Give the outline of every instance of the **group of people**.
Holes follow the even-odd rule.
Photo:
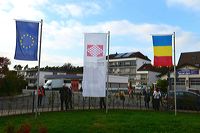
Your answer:
[[[61,106],[61,110],[63,110],[63,104],[65,104],[65,109],[67,110],[68,108],[72,109],[72,92],[71,87],[70,89],[67,85],[66,87],[66,84],[63,84],[63,87],[59,90],[60,96]],[[42,100],[45,95],[45,90],[43,86],[39,86],[38,91],[36,90],[34,90],[34,96],[37,95],[38,95],[37,106],[40,107],[42,106]]]
[[[152,96],[152,105],[154,110],[159,110],[160,107],[161,95],[160,89],[156,88],[157,89],[154,89]],[[143,91],[145,106],[147,108],[149,108],[150,96],[150,90],[145,90]]]
[[[63,84],[63,87],[59,90],[61,103],[61,112],[63,110],[63,106],[65,103],[65,110],[69,109],[68,108],[72,109],[72,92],[71,88],[70,88],[65,84]]]
[[[64,104],[65,106],[65,110],[70,109],[68,108],[72,109],[73,108],[72,105],[72,92],[71,88],[70,88],[65,84],[63,84],[63,87],[59,90],[60,96],[61,106],[61,110],[64,110]],[[156,88],[156,90],[155,88],[152,94],[152,105],[154,110],[159,110],[160,107],[161,95],[160,89]],[[42,104],[42,100],[45,95],[45,90],[43,86],[40,86],[38,90],[38,106],[39,108]],[[143,90],[143,91],[145,106],[147,108],[149,108],[150,97],[151,95],[150,90],[146,89]],[[106,109],[106,105],[105,102],[104,97],[100,97],[100,108],[102,108]],[[129,96],[131,96],[130,94]]]

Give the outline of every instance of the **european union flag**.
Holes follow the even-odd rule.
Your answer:
[[[32,22],[20,21],[16,21],[16,46],[15,55],[14,59],[23,60],[35,61],[37,60],[38,42],[38,36],[39,26],[39,22]]]

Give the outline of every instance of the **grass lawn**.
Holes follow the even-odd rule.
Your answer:
[[[108,113],[106,115],[105,111],[99,110],[75,110],[77,111],[59,112],[55,112],[41,113],[39,117],[35,119],[34,115],[26,115],[12,116],[0,117],[0,133],[3,133],[4,129],[9,126],[14,127],[17,129],[23,124],[27,124],[31,126],[31,133],[37,133],[39,127],[44,127],[48,129],[48,133],[127,133],[131,132],[132,133],[136,133],[163,132],[163,133],[167,132],[172,133],[196,133],[200,132],[200,113],[180,113],[178,112],[176,117],[174,116],[174,112],[157,112],[151,111],[129,110],[108,110]]]

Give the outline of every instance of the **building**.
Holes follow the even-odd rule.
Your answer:
[[[47,81],[44,86],[46,89],[48,87],[45,87],[46,86],[50,86],[48,88],[53,88],[53,83],[55,83],[54,85],[58,88],[62,87],[62,86],[64,82],[67,86],[71,86],[74,91],[77,91],[81,89],[82,85],[82,81],[83,75],[81,74],[68,74],[64,75],[45,75],[45,78]],[[109,76],[109,81],[107,82],[109,82],[108,86],[109,90],[128,90],[128,77],[123,76],[119,76],[109,75],[108,78]]]
[[[37,85],[37,76],[38,70],[34,69],[29,69],[31,70],[23,70],[18,72],[18,74],[24,75],[25,80],[28,82],[28,87],[36,87]],[[45,83],[45,79],[44,76],[47,75],[53,75],[53,72],[44,71],[40,71],[39,80],[39,85],[43,85]]]
[[[177,89],[186,89],[190,88],[199,89],[200,91],[200,76],[199,72],[200,68],[200,53],[199,51],[197,52],[191,52],[181,53],[176,70],[177,71],[176,86]],[[170,73],[171,89],[173,89],[174,85],[174,72],[172,69]],[[161,77],[162,79],[166,79],[168,78],[167,74],[166,74]]]
[[[72,90],[75,91],[79,91],[81,87],[82,81],[82,74],[65,74],[63,75],[45,75],[45,77],[43,78],[45,78],[47,82],[44,84],[44,88],[47,89],[59,89],[63,87],[63,84],[66,84],[69,88],[70,86]]]
[[[129,80],[132,84],[133,85],[139,84],[143,83],[144,79],[145,81],[147,76],[145,73],[143,73],[137,71],[142,65],[146,64],[150,64],[151,62],[151,60],[146,56],[139,52],[130,52],[126,53],[122,53],[110,54],[109,57],[109,75],[127,76]]]
[[[154,83],[156,83],[156,81],[160,78],[157,76],[161,74],[157,68],[152,66],[151,64],[145,64],[143,65],[137,70],[138,74],[137,76],[139,76],[136,78],[141,79],[141,84],[144,85],[142,84],[149,86],[150,86]]]
[[[24,70],[18,71],[18,74],[23,75],[25,79],[28,83],[28,87],[30,88],[38,86],[37,85],[37,80],[38,76],[37,78],[38,70],[36,69],[31,69],[27,70]],[[39,80],[39,85],[44,85],[45,81],[46,83],[45,75],[62,75],[66,74],[66,72],[62,72],[50,71],[40,71]]]

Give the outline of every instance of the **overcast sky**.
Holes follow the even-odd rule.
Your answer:
[[[187,52],[200,51],[200,0],[0,0],[0,56],[7,57],[11,60],[10,68],[12,69],[14,65],[19,64],[23,66],[27,64],[31,67],[38,65],[38,61],[24,61],[14,60],[14,56],[16,43],[16,34],[15,19],[23,19],[39,21],[43,18],[43,33],[42,44],[41,67],[50,66],[61,66],[65,63],[71,63],[76,66],[83,66],[83,47],[84,49],[83,36],[85,32],[106,32],[110,31],[111,35],[110,46],[110,53],[135,52],[139,51],[150,58],[153,63],[153,51],[151,34],[171,34],[176,31],[176,59],[178,60],[181,52]]]

